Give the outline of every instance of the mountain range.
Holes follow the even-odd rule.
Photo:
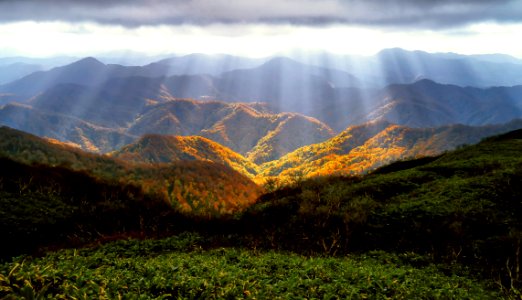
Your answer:
[[[198,54],[169,58],[141,66],[105,64],[91,57],[48,70],[38,71],[0,86],[0,124],[40,136],[60,141],[91,152],[106,153],[133,162],[165,163],[183,160],[211,161],[228,166],[251,178],[271,176],[294,177],[300,174],[363,173],[393,160],[439,153],[465,143],[475,143],[485,136],[518,128],[518,119],[522,117],[522,85],[506,86],[521,83],[522,63],[515,58],[500,55],[466,56],[448,53],[436,54],[398,49],[387,49],[371,57],[358,58],[357,64],[351,58],[332,55],[311,57],[309,64],[283,57],[252,59],[223,55],[209,56]],[[472,86],[468,86],[458,78],[466,78]],[[502,68],[507,76],[497,74]]]
[[[270,59],[243,59],[238,57],[193,55],[168,59],[142,66],[127,66],[103,63],[93,58],[86,58],[65,66],[38,72],[0,86],[0,103],[18,102],[49,110],[60,108],[60,112],[108,127],[124,127],[134,120],[149,100],[162,102],[166,98],[186,98],[232,102],[266,102],[272,112],[295,112],[316,118],[339,132],[349,126],[380,119],[407,126],[424,127],[461,123],[468,125],[482,125],[505,122],[520,116],[521,88],[513,85],[522,83],[522,65],[516,59],[502,56],[465,56],[453,54],[432,54],[416,51],[411,52],[399,49],[387,49],[373,57],[361,59],[358,63],[369,67],[364,69],[389,78],[383,81],[372,75],[360,74],[361,65],[351,66],[347,57],[344,63],[332,54],[319,61],[310,61],[309,65],[289,58],[278,57]],[[495,78],[488,82],[474,81],[466,84],[452,78],[472,80],[471,71],[474,76]],[[511,81],[501,81],[505,76]],[[74,111],[65,109],[74,106]],[[114,117],[103,116],[104,112]],[[385,75],[390,72],[396,75]],[[504,73],[498,74],[497,69]]]
[[[478,143],[486,137],[522,128],[522,118],[504,124],[481,126],[452,125],[430,128],[414,128],[390,123],[386,121],[376,121],[350,127],[339,134],[323,142],[303,146],[274,160],[257,162],[248,157],[246,158],[226,147],[202,137],[190,137],[151,135],[146,135],[136,142],[110,154],[120,159],[137,162],[165,163],[183,160],[192,160],[211,161],[228,166],[260,183],[264,183],[267,179],[275,178],[282,183],[290,183],[296,180],[320,176],[340,175],[344,176],[365,174],[390,163],[397,161],[438,155],[465,145]]]
[[[484,88],[494,86],[506,86],[521,85],[522,60],[508,55],[500,54],[466,55],[454,53],[430,53],[423,51],[410,51],[398,48],[384,49],[372,56],[361,56],[339,55],[328,53],[318,53],[314,55],[306,55],[295,58],[302,62],[329,68],[334,68],[349,72],[361,79],[367,86],[382,87],[391,84],[408,84],[423,79],[430,79],[445,84],[480,87]]]

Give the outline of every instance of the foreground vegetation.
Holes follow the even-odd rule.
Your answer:
[[[476,273],[492,280],[498,280],[506,287],[520,287],[522,283],[522,156],[522,131],[516,131],[505,135],[489,139],[477,145],[468,147],[433,158],[392,164],[364,177],[329,177],[299,182],[293,187],[284,188],[263,196],[259,202],[243,213],[239,235],[256,247],[336,255],[356,252],[361,253],[377,249],[395,253],[410,251],[430,256],[435,260],[449,265],[460,264],[471,266]]]
[[[290,186],[280,187],[258,199],[257,203],[239,213],[222,215],[183,213],[161,194],[143,190],[143,186],[109,179],[92,173],[76,171],[67,166],[31,165],[5,157],[0,159],[0,224],[4,240],[22,240],[17,243],[6,243],[1,249],[1,290],[4,296],[71,295],[77,298],[107,297],[116,299],[119,294],[143,294],[153,297],[218,298],[329,297],[331,292],[340,297],[399,298],[520,298],[522,285],[522,131],[515,131],[440,156],[394,163],[363,177],[327,177],[296,181]],[[171,196],[178,192],[175,177],[161,177],[163,173],[150,171],[149,177],[160,176]],[[131,237],[154,238],[154,241],[121,241],[98,247],[81,249],[84,245]],[[168,238],[187,231],[198,233]],[[25,157],[32,156],[30,146],[26,152]],[[19,153],[21,149],[12,149],[11,153]],[[34,255],[14,258],[22,254]]]
[[[457,299],[495,299],[502,295],[497,288],[470,278],[463,269],[460,274],[448,274],[444,267],[426,262],[425,258],[412,254],[393,255],[382,252],[371,252],[366,254],[339,258],[329,257],[307,257],[294,254],[227,248],[202,250],[201,237],[193,234],[186,234],[181,236],[155,241],[118,241],[98,247],[78,250],[62,250],[41,258],[21,257],[0,267],[0,298],[19,298],[34,299],[42,296],[57,298],[90,299],[178,298],[197,299],[235,299],[240,298],[261,299],[316,298],[330,299],[365,298],[376,299],[448,298]]]

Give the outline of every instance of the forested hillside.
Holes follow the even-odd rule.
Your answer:
[[[216,213],[228,213],[242,209],[255,201],[262,190],[247,177],[230,168],[218,163],[203,161],[177,161],[161,164],[134,164],[111,158],[107,156],[88,153],[69,145],[48,141],[26,133],[4,127],[0,131],[0,156],[30,165],[36,163],[53,167],[58,166],[68,168],[72,170],[86,172],[94,177],[126,184],[132,184],[140,187],[146,193],[162,199],[179,211],[199,213],[205,215]]]

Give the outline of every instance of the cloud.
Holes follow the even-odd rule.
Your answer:
[[[336,23],[357,25],[432,28],[445,28],[489,21],[501,23],[505,22],[522,23],[522,2],[517,0],[465,0],[461,1],[447,0],[270,0],[258,1],[236,0],[78,0],[74,1],[62,0],[0,0],[0,22],[30,21],[52,21],[83,22],[88,21],[105,24],[117,24],[127,27],[164,24],[188,24],[205,25],[219,23],[243,23],[247,24],[258,23],[268,24],[279,23],[301,24],[317,26]]]

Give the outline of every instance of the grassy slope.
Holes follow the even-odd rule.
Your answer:
[[[300,182],[293,188],[286,188],[264,196],[260,201],[244,213],[241,228],[250,235],[250,244],[259,247],[293,250],[308,253],[341,253],[379,249],[390,251],[411,251],[427,253],[437,259],[451,263],[459,262],[478,267],[483,274],[494,274],[508,282],[513,279],[520,284],[521,275],[520,271],[522,234],[522,131],[517,131],[503,137],[489,139],[477,145],[466,147],[433,159],[425,159],[392,165],[364,177],[330,177]]]
[[[345,299],[349,298],[396,299],[431,298],[456,299],[498,299],[501,295],[486,284],[463,276],[445,274],[441,267],[432,263],[414,267],[415,261],[424,258],[413,255],[392,255],[380,252],[342,258],[326,257],[307,257],[289,253],[263,252],[224,248],[203,251],[196,235],[184,235],[157,241],[121,241],[90,249],[60,251],[40,258],[17,259],[11,263],[0,265],[0,297],[24,297],[34,298],[40,296],[87,298],[139,298],[230,299],[278,299],[301,298]]]

